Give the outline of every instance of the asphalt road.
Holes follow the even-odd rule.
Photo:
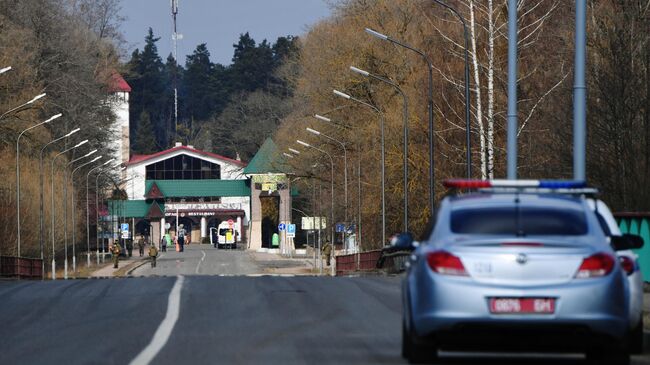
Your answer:
[[[263,273],[263,268],[252,259],[249,252],[242,250],[216,249],[210,245],[187,245],[182,253],[174,250],[169,250],[166,252],[160,252],[157,262],[156,268],[152,268],[150,264],[144,265],[133,271],[132,276],[165,276],[188,275],[251,275]]]
[[[78,280],[47,282],[0,282],[0,364],[128,364],[137,358],[136,364],[322,364],[405,364],[400,355],[400,324],[399,277],[332,278],[328,277],[253,277],[182,276],[138,278]],[[530,358],[490,357],[483,355],[452,354],[444,363],[453,364],[581,364],[580,357],[558,358],[541,355]],[[647,356],[635,358],[634,364],[650,363]]]

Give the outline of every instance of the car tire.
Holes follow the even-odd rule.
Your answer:
[[[408,360],[410,364],[417,364],[434,363],[438,360],[437,352],[437,348],[431,344],[422,344],[415,340],[415,336],[407,330],[406,325],[403,323],[402,330],[402,357]]]
[[[591,365],[630,365],[630,354],[621,347],[616,348],[604,349],[595,349],[587,352],[586,357],[587,363]]]
[[[631,330],[628,334],[627,342],[628,344],[629,353],[634,354],[642,354],[644,351],[644,338],[643,323],[643,319],[641,319],[635,328]]]

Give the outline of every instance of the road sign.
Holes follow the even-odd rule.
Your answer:
[[[284,231],[286,227],[287,226],[283,223],[280,223],[278,226],[278,230],[280,231]]]
[[[122,223],[120,227],[121,233],[121,238],[124,239],[128,239],[129,237],[129,224],[127,223]]]
[[[291,238],[295,237],[296,231],[296,225],[294,224],[289,224],[286,226],[287,230],[287,237]]]
[[[335,227],[335,229],[337,233],[341,233],[345,232],[345,224],[343,223],[337,223]]]
[[[348,226],[347,226],[346,230],[348,234],[351,234],[355,232],[356,228],[357,227],[353,224],[352,224]]]

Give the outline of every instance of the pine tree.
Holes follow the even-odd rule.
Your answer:
[[[128,65],[130,69],[130,73],[127,77],[127,81],[131,86],[133,90],[130,97],[131,132],[132,136],[138,128],[138,118],[142,112],[147,112],[150,117],[152,122],[157,144],[165,145],[165,128],[164,107],[165,99],[163,95],[165,91],[165,83],[166,83],[162,60],[158,54],[156,43],[160,38],[155,37],[150,27],[145,38],[145,45],[142,51],[136,49],[133,53]]]
[[[152,154],[158,150],[156,141],[154,137],[154,129],[148,112],[144,111],[139,115],[139,119],[137,131],[134,137],[135,141],[135,148],[133,148],[134,152],[141,154]]]
[[[187,92],[187,104],[190,120],[205,120],[213,113],[215,102],[213,92],[213,81],[212,76],[214,67],[210,60],[210,54],[205,43],[202,43],[197,46],[192,55],[187,56],[185,76],[184,80]]]

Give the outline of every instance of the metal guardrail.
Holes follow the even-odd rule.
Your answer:
[[[373,272],[384,271],[388,273],[398,273],[405,270],[405,264],[411,252],[409,251],[394,251],[385,249],[383,250],[376,250],[353,254],[336,256],[336,272],[337,276],[351,274],[357,272]]]
[[[0,277],[5,278],[34,279],[42,279],[42,259],[22,258],[7,256],[0,256]]]

